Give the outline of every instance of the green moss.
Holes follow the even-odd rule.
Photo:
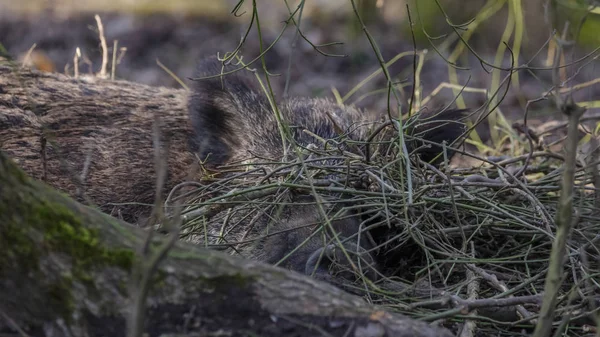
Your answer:
[[[76,204],[62,195],[39,183],[32,181],[20,170],[4,158],[0,158],[0,246],[2,250],[0,254],[0,277],[15,277],[25,282],[29,280],[42,286],[57,317],[69,320],[75,304],[72,292],[74,283],[83,283],[90,289],[94,286],[94,270],[100,270],[108,265],[130,271],[134,258],[134,252],[129,249],[119,249],[106,246],[102,241],[98,230],[84,226],[84,221],[71,210],[77,208]],[[40,259],[50,253],[57,253],[70,257],[71,269],[60,275],[45,275],[40,269]],[[93,224],[95,218],[91,217],[85,221]]]
[[[3,165],[0,169],[1,174],[16,180],[20,184],[25,184],[29,179],[25,172],[20,169],[15,165],[12,162],[8,161],[6,157],[2,153],[2,158],[0,158],[0,165]]]
[[[250,276],[239,274],[232,275],[222,276],[205,279],[207,286],[212,287],[216,289],[244,289],[254,282],[256,282],[254,278]]]
[[[57,281],[50,284],[47,288],[47,294],[46,298],[49,300],[44,304],[53,308],[57,314],[57,316],[65,318],[65,320],[69,321],[72,313],[75,308],[75,302],[71,292],[73,280],[69,275],[62,277]]]
[[[81,220],[75,216],[70,211],[60,204],[54,204],[37,208],[38,219],[44,219],[45,225],[44,227],[45,231],[44,244],[51,250],[65,253],[74,258],[74,269],[88,269],[92,267],[115,266],[123,269],[130,270],[132,265],[134,255],[133,251],[126,249],[119,249],[107,247],[100,242],[98,230],[88,228],[82,225]]]
[[[2,277],[11,270],[24,273],[37,267],[40,253],[36,246],[31,244],[31,240],[28,236],[28,231],[26,227],[20,226],[12,226],[10,225],[20,223],[19,219],[14,219],[17,220],[2,224],[2,229],[0,237],[0,247],[4,247],[0,256],[0,277]],[[0,206],[0,214],[6,214],[7,210]],[[3,207],[5,203],[0,203]]]

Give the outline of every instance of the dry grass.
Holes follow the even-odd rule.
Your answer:
[[[520,321],[523,327],[532,326],[541,301],[550,252],[556,231],[555,218],[563,166],[560,153],[535,152],[529,164],[525,167],[526,156],[508,159],[495,163],[479,158],[485,165],[475,168],[438,170],[421,162],[411,162],[410,174],[399,157],[396,145],[392,143],[388,155],[379,154],[369,166],[355,156],[332,151],[304,150],[306,158],[290,162],[257,164],[237,167],[237,173],[230,178],[209,180],[185,195],[198,201],[188,205],[184,213],[183,237],[192,237],[212,248],[236,247],[240,243],[228,235],[241,224],[229,219],[239,219],[243,222],[264,212],[272,212],[285,203],[291,193],[312,194],[316,199],[339,203],[357,212],[364,221],[364,236],[369,231],[378,246],[373,251],[382,262],[381,281],[374,285],[367,281],[345,286],[375,302],[399,311],[428,320],[443,318],[459,320],[461,309],[478,307],[481,316],[474,317],[482,331],[503,325],[507,328]],[[568,243],[565,280],[558,298],[562,299],[557,309],[558,317],[569,313],[582,318],[593,309],[588,306],[600,296],[598,284],[600,224],[597,220],[600,210],[595,204],[592,177],[581,167],[577,167],[574,203],[578,211],[578,223]],[[208,237],[205,232],[206,224],[221,221],[222,229],[220,237]],[[480,283],[477,300],[470,300],[466,285],[472,282]],[[320,161],[330,162],[335,158],[345,158],[345,164],[329,167],[321,165]],[[488,309],[499,306],[510,306],[508,313],[490,313]],[[260,238],[247,236],[242,243],[248,243]],[[577,297],[567,300],[575,290]],[[275,224],[271,234],[278,231]],[[167,201],[167,205],[174,202],[175,198]],[[332,220],[340,213],[330,215]],[[515,317],[517,311],[522,317]]]

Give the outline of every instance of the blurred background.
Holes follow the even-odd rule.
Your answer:
[[[288,95],[336,97],[380,113],[388,110],[386,80],[381,72],[366,83],[360,83],[381,67],[375,51],[358,19],[359,15],[385,62],[400,57],[388,69],[401,94],[401,105],[392,104],[392,110],[406,112],[416,69],[420,107],[433,108],[448,104],[455,104],[478,108],[487,103],[501,102],[493,120],[477,129],[482,140],[499,137],[494,130],[510,131],[510,122],[500,123],[501,119],[522,120],[528,100],[535,101],[527,107],[531,122],[564,119],[549,101],[541,98],[553,85],[552,70],[555,59],[565,66],[560,75],[564,85],[586,84],[576,94],[576,100],[584,102],[594,111],[598,94],[597,52],[568,67],[571,62],[587,55],[600,45],[600,12],[593,0],[356,0],[354,9],[350,0],[312,0],[306,1],[256,0],[263,49],[277,40],[265,57],[277,97]],[[8,55],[24,64],[41,70],[74,74],[74,57],[79,49],[78,72],[96,74],[102,65],[102,51],[95,14],[100,17],[110,58],[116,58],[115,78],[157,86],[183,87],[177,78],[188,84],[196,63],[203,57],[234,50],[244,36],[241,52],[247,62],[260,54],[261,46],[251,1],[225,0],[0,0],[0,42]],[[568,52],[556,59],[556,43],[550,40],[554,30],[568,40]],[[508,70],[493,70],[492,65],[509,67],[511,63],[533,67],[516,72],[507,81]],[[301,36],[289,17],[295,11],[294,22],[300,22]],[[457,100],[460,88],[465,85],[469,86]]]

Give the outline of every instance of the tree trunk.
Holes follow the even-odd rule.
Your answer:
[[[156,180],[153,143],[155,115],[159,116],[161,143],[169,143],[167,163],[168,169],[165,191],[184,179],[195,161],[189,145],[190,133],[186,105],[186,91],[153,87],[122,81],[113,81],[90,78],[75,79],[62,75],[35,72],[17,67],[0,60],[0,148],[31,176],[41,180],[83,202],[96,205],[105,212],[117,215],[130,222],[135,222],[140,215],[149,215],[151,208],[140,204],[153,204]]]
[[[130,312],[130,282],[132,266],[147,262],[139,259],[134,250],[145,242],[146,232],[76,202],[44,184],[29,178],[0,152],[0,318],[0,333],[19,330],[31,336],[125,336],[127,316]],[[152,276],[144,329],[148,336],[181,334],[199,336],[317,336],[325,332],[332,336],[451,336],[447,331],[397,314],[382,311],[330,285],[271,266],[241,259],[185,243],[176,243]],[[154,236],[149,247],[156,247],[166,240],[164,236]]]

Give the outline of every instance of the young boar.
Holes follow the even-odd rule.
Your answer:
[[[375,280],[377,276],[377,264],[372,252],[374,245],[366,232],[361,232],[362,218],[349,211],[344,211],[327,225],[326,213],[330,215],[341,209],[334,203],[325,203],[319,206],[313,196],[291,196],[290,203],[278,212],[260,217],[253,223],[250,236],[243,221],[228,230],[230,243],[242,242],[249,237],[261,237],[253,242],[238,244],[234,250],[244,256],[270,263],[278,263],[283,267],[331,281],[335,274],[342,271],[345,278],[353,278],[352,269],[356,272],[359,266],[365,276]],[[262,91],[255,88],[253,75],[244,69],[231,73],[238,67],[224,64],[215,57],[202,60],[198,68],[195,80],[188,106],[198,157],[209,167],[217,170],[220,165],[238,162],[256,163],[281,160],[284,152],[279,126],[267,97]],[[327,99],[303,98],[291,98],[279,103],[278,108],[284,121],[288,123],[293,140],[302,147],[321,143],[311,133],[323,139],[340,138],[340,131],[350,140],[365,141],[376,120],[373,115],[353,106],[341,106]],[[464,124],[453,122],[441,127],[443,120],[456,121],[463,115],[463,110],[447,110],[437,114],[430,113],[421,115],[421,121],[429,120],[429,124],[423,123],[412,130],[427,140],[439,143],[445,141],[449,144],[457,140],[464,130]],[[441,146],[421,147],[421,142],[406,142],[410,153],[414,150],[426,161],[430,161],[441,152]],[[221,238],[224,230],[219,222],[214,222],[198,240],[213,243],[215,238]],[[341,241],[345,252],[338,246]],[[243,218],[243,211],[236,217]]]

